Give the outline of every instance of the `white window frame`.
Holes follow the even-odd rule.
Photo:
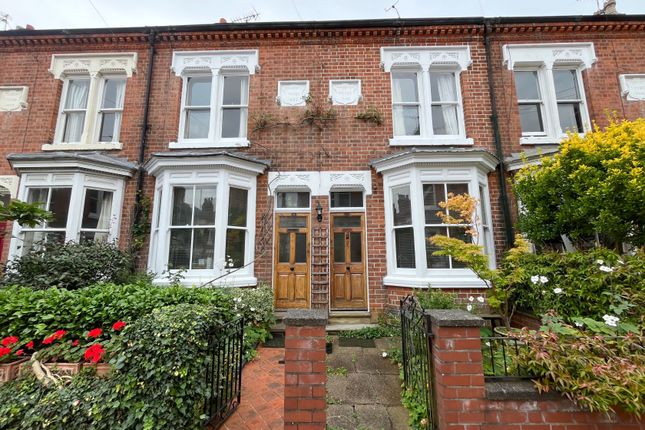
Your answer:
[[[66,227],[59,230],[65,231],[65,242],[78,242],[82,231],[99,231],[95,229],[83,229],[81,225],[86,191],[90,189],[113,192],[110,218],[111,222],[108,231],[108,242],[118,241],[118,239],[123,201],[124,183],[123,179],[101,175],[81,172],[69,173],[42,173],[31,172],[22,174],[17,198],[26,202],[29,188],[71,188],[71,193]],[[14,231],[10,249],[10,257],[21,256],[22,238],[25,232],[44,230],[38,227],[32,228],[20,226],[14,222]]]
[[[384,71],[390,73],[390,79],[392,94],[394,94],[394,86],[393,71],[417,73],[417,85],[418,89],[420,136],[399,136],[395,135],[389,140],[390,146],[431,145],[473,145],[475,140],[467,137],[463,105],[463,99],[460,80],[461,72],[467,69],[471,63],[469,46],[440,46],[436,47],[381,47],[381,58]],[[434,134],[432,119],[432,106],[446,103],[432,102],[431,86],[431,73],[449,73],[454,74],[455,88],[457,99],[454,103],[457,107],[458,133],[453,135],[442,135]],[[395,103],[391,95],[392,104],[394,107]]]
[[[583,131],[579,134],[583,134],[591,129],[591,124],[583,81],[582,71],[591,67],[596,60],[593,42],[583,43],[527,44],[503,45],[504,62],[510,71],[537,71],[539,88],[543,104],[543,117],[544,133],[521,132],[520,144],[557,144],[568,135],[561,129],[553,74],[554,70],[575,70],[580,98],[580,111]]]
[[[97,118],[95,128],[95,135],[93,141],[103,145],[108,144],[119,144],[120,140],[120,134],[124,116],[123,116],[125,104],[125,96],[123,102],[123,106],[119,108],[104,108],[102,107],[105,90],[105,85],[107,80],[122,79],[124,82],[124,94],[127,87],[127,79],[123,79],[125,77],[121,75],[111,75],[107,74],[102,77],[100,84],[99,95],[97,107]],[[120,119],[116,127],[115,134],[116,138],[111,141],[101,141],[100,139],[101,127],[104,113],[121,113]]]
[[[225,147],[247,147],[250,143],[248,139],[248,107],[250,100],[250,91],[251,77],[258,68],[258,50],[238,51],[177,51],[173,52],[172,69],[178,77],[182,78],[182,90],[179,127],[177,141],[169,144],[169,148],[202,148]],[[185,138],[185,116],[188,78],[196,76],[211,76],[210,119],[208,137],[191,139]],[[248,76],[247,85],[247,104],[241,107],[246,109],[246,124],[244,136],[232,138],[222,138],[223,85],[225,76],[239,76],[241,75]]]
[[[311,211],[313,198],[312,193],[310,189],[281,187],[275,191],[274,205],[274,209],[276,213],[310,213]],[[288,208],[282,208],[278,207],[278,194],[283,193],[309,193],[308,203],[308,207]]]
[[[42,150],[48,151],[69,150],[106,150],[123,149],[123,144],[119,140],[111,142],[98,142],[101,122],[100,116],[104,84],[106,79],[125,78],[124,94],[127,94],[127,80],[136,70],[137,53],[89,53],[87,54],[53,54],[50,71],[56,79],[63,80],[63,86],[59,103],[58,118],[53,143],[42,145]],[[69,81],[75,79],[90,79],[86,111],[80,142],[63,142],[65,123],[65,117],[64,108],[69,86]],[[124,116],[123,109],[119,109],[122,113],[118,133],[120,134]]]
[[[215,245],[213,252],[214,264],[213,269],[181,270],[183,276],[182,283],[188,286],[198,286],[221,276],[213,285],[228,287],[252,286],[257,284],[257,279],[254,275],[257,177],[260,170],[253,171],[235,168],[235,163],[223,162],[221,166],[210,160],[203,160],[200,166],[192,157],[184,160],[152,160],[147,168],[150,173],[156,176],[155,197],[151,230],[152,231],[148,264],[148,269],[156,274],[154,284],[169,284],[168,274],[180,273],[178,269],[168,270],[169,241],[172,212],[172,190],[173,186],[211,185],[216,186]],[[226,268],[226,236],[228,224],[229,191],[230,187],[248,190],[247,221],[245,240],[244,266],[240,268]],[[241,167],[247,163],[239,163]]]
[[[423,193],[423,185],[433,183],[468,183],[469,194],[479,201],[485,200],[486,219],[491,220],[487,173],[493,170],[495,165],[492,156],[483,161],[469,161],[458,154],[447,153],[433,157],[423,154],[413,154],[403,161],[386,161],[375,166],[376,170],[383,174],[384,205],[385,211],[386,264],[387,273],[383,281],[384,285],[419,288],[427,288],[429,284],[434,288],[486,288],[490,286],[477,277],[472,270],[466,268],[442,269],[431,269],[427,267],[425,236],[425,213]],[[394,235],[392,189],[402,185],[410,185],[412,220],[412,226],[414,234],[415,268],[398,268],[396,262],[396,251]],[[476,218],[480,221],[475,225],[479,238],[486,234],[492,238],[492,227],[486,231],[481,223],[482,204],[476,208]],[[485,248],[491,269],[495,267],[494,246],[492,241],[487,241]],[[451,163],[454,167],[444,167]],[[479,244],[483,244],[481,239],[477,240]],[[480,196],[480,189],[485,193]]]

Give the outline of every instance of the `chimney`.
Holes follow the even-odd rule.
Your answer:
[[[30,24],[26,24],[26,25],[25,29],[28,30],[35,30],[35,27],[34,26]]]
[[[605,0],[604,3],[603,8],[595,13],[595,15],[614,15],[618,14],[616,4],[617,0]]]
[[[226,19],[222,17],[222,18],[219,19],[219,23],[222,24],[228,23],[227,22],[227,20]]]

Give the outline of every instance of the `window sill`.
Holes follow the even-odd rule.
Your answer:
[[[72,143],[65,143],[43,144],[41,148],[44,151],[77,151],[90,150],[94,151],[99,150],[120,150],[123,148],[123,144],[119,142],[112,143],[94,143],[90,144]]]
[[[245,274],[230,274],[209,285],[209,286],[224,287],[240,287],[257,286],[257,278],[253,276]],[[214,279],[218,275],[212,274],[208,275],[204,274],[203,275],[187,273],[180,282],[181,285],[188,287],[197,287]],[[167,276],[153,279],[153,284],[165,286],[171,284]]]
[[[169,149],[192,149],[215,148],[242,147],[248,147],[250,144],[249,140],[245,138],[241,138],[237,139],[225,139],[214,141],[197,140],[197,141],[186,140],[169,143]]]
[[[470,270],[465,269],[463,270],[437,270],[437,274],[431,273],[435,270],[430,270],[426,277],[418,277],[415,275],[388,275],[383,278],[383,286],[418,288],[429,288],[430,285],[433,288],[488,288],[487,284],[479,278]]]
[[[427,138],[412,136],[406,136],[404,137],[396,137],[389,139],[390,146],[431,146],[454,145],[472,146],[474,143],[474,139],[459,136],[441,137],[434,136],[434,137]]]

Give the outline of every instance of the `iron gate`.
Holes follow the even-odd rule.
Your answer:
[[[205,405],[204,414],[208,417],[205,425],[210,425],[214,429],[218,429],[235,410],[241,401],[241,387],[244,350],[243,346],[244,320],[241,318],[224,325],[213,331],[209,336],[208,342],[206,378],[209,395]]]
[[[417,403],[425,404],[427,414],[426,415],[428,424],[426,428],[431,429],[436,429],[433,374],[432,355],[432,338],[430,318],[413,296],[408,296],[400,301],[403,369],[405,387]]]

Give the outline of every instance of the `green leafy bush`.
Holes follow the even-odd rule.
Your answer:
[[[98,430],[153,429],[179,428],[184,429],[200,429],[203,423],[204,404],[209,399],[205,377],[208,360],[206,353],[208,334],[228,319],[225,310],[217,307],[200,305],[178,305],[157,310],[125,328],[119,352],[112,360],[115,369],[110,379],[98,379],[85,372],[61,389],[46,389],[31,376],[0,386],[0,428],[14,429],[25,428],[35,429],[46,428],[56,430],[90,428]]]
[[[34,290],[22,287],[8,287],[0,289],[0,336],[14,335],[24,340],[41,339],[56,330],[65,330],[73,337],[81,337],[86,330],[97,328],[108,329],[115,322],[121,320],[130,323],[150,313],[156,308],[184,303],[201,304],[211,304],[233,309],[232,298],[224,294],[221,289],[210,288],[162,287],[142,283],[127,285],[101,284],[73,291],[53,287],[46,290]]]
[[[113,244],[94,242],[80,243],[69,242],[64,244],[56,243],[43,244],[41,248],[33,250],[22,256],[9,261],[5,269],[5,274],[1,282],[4,285],[18,285],[38,289],[46,289],[55,286],[68,289],[76,289],[92,285],[101,282],[122,283],[127,282],[134,272],[134,261],[132,255]]]
[[[246,352],[245,359],[250,360],[255,357],[255,349],[257,344],[271,338],[270,330],[276,321],[273,306],[273,292],[270,286],[261,283],[257,288],[239,288],[224,290],[233,300],[233,309],[230,311],[236,316],[240,316],[244,318],[245,325],[244,348]]]
[[[397,314],[389,313],[384,313],[380,315],[379,314],[378,325],[374,326],[369,326],[354,330],[341,331],[339,334],[340,337],[348,338],[367,339],[374,339],[386,337],[401,336],[401,324],[399,316]]]
[[[518,308],[541,316],[552,310],[569,322],[576,318],[586,317],[600,320],[606,314],[617,316],[623,320],[638,324],[642,322],[645,305],[645,257],[642,252],[632,256],[621,256],[607,249],[597,248],[591,250],[562,254],[556,253],[524,254],[510,266],[504,267],[504,272],[512,272],[514,276],[510,295],[510,299]]]
[[[414,293],[420,305],[425,309],[458,309],[463,307],[459,304],[457,294],[446,292],[429,287],[427,290],[421,290]]]

